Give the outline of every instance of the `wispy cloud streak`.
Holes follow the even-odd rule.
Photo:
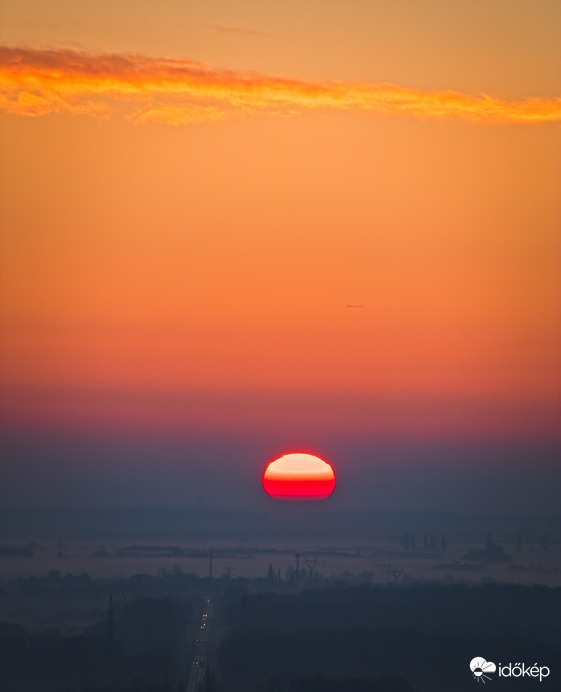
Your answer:
[[[256,73],[214,68],[192,60],[156,59],[137,55],[89,54],[71,50],[36,50],[0,46],[0,108],[14,115],[37,116],[60,112],[108,116],[124,109],[126,117],[136,122],[159,122],[181,125],[208,120],[220,120],[235,114],[270,113],[288,115],[310,109],[351,110],[393,114],[402,113],[425,118],[452,118],[488,122],[561,122],[561,99],[530,98],[520,101],[508,101],[485,95],[472,95],[449,91],[424,91],[383,84],[296,80]]]

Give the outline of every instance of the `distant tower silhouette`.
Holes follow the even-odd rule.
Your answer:
[[[295,553],[296,563],[296,576],[298,576],[299,572],[299,563],[300,553]]]
[[[212,566],[213,554],[213,550],[214,549],[210,548],[209,561],[209,577],[211,580],[213,575],[212,572]]]
[[[106,623],[107,625],[107,675],[109,683],[112,684],[114,679],[114,620],[115,612],[112,595],[110,595],[108,606],[106,613],[107,619]]]
[[[308,568],[310,581],[313,577],[313,571],[317,563],[317,561],[318,557],[317,552],[312,558],[305,557],[305,562]]]
[[[108,649],[113,649],[114,627],[114,616],[115,612],[113,604],[113,599],[111,594],[110,596],[108,606],[106,613],[107,617],[107,641]]]
[[[393,567],[390,563],[387,569],[387,573],[391,574],[394,579],[396,583],[398,583],[403,573],[403,565],[398,569]]]

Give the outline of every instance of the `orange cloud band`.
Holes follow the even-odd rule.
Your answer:
[[[328,81],[318,82],[280,78],[257,73],[217,69],[190,60],[156,59],[142,56],[107,54],[93,55],[70,50],[36,50],[0,46],[0,108],[9,113],[28,116],[39,116],[59,112],[108,116],[124,104],[126,117],[137,123],[156,122],[181,125],[209,120],[220,120],[230,115],[266,112],[287,115],[307,109],[363,110],[384,113],[400,113],[429,118],[453,117],[475,121],[500,122],[561,122],[561,98],[549,99],[531,98],[520,101],[507,101],[484,95],[477,96],[448,91],[427,92],[398,86]]]

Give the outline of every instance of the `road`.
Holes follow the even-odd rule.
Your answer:
[[[200,627],[197,633],[194,653],[189,680],[187,688],[187,692],[204,692],[205,678],[208,666],[208,636],[209,626],[213,613],[213,604],[211,598],[206,598],[204,604]]]

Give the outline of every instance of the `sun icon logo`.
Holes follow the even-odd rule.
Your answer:
[[[485,685],[486,680],[492,680],[487,673],[496,673],[496,666],[493,662],[489,662],[481,657],[476,657],[471,660],[469,666],[477,683],[481,682]]]

